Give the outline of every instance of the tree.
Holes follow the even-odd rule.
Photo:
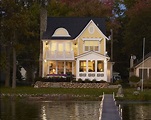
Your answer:
[[[151,51],[151,33],[151,14],[151,3],[147,0],[145,1],[139,0],[139,2],[135,3],[135,5],[128,10],[126,14],[128,18],[127,23],[125,27],[124,42],[124,46],[123,50],[130,56],[132,54],[136,55],[138,59],[142,57],[143,38],[147,39],[146,40],[146,44],[145,51],[147,53]]]
[[[11,60],[9,59],[12,59],[13,63],[12,65],[13,71],[12,84],[12,88],[15,88],[16,86],[16,64],[17,60],[16,58],[21,50],[23,48],[24,44],[21,44],[20,40],[23,40],[22,37],[29,34],[28,31],[29,23],[28,10],[26,6],[20,4],[22,3],[18,2],[14,1],[16,0],[9,1],[11,0],[4,0],[6,1],[2,1],[2,10],[4,11],[5,15],[3,15],[2,21],[1,23],[2,29],[1,33],[3,37],[2,36],[1,43],[3,47],[4,45],[4,53],[6,49],[7,47],[10,48],[6,50],[8,50],[10,54],[9,53],[6,57],[6,63],[10,63],[8,64],[9,65],[5,64],[7,69],[6,72],[6,76],[11,74],[10,73]],[[6,86],[8,86],[9,76],[8,79],[6,81]],[[10,57],[11,53],[12,54],[13,58]]]

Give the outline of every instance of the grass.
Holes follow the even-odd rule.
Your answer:
[[[86,95],[95,96],[97,97],[103,94],[103,92],[107,94],[112,94],[113,92],[117,92],[117,89],[105,89],[89,88],[41,88],[25,87],[16,87],[15,89],[2,87],[0,88],[1,92],[1,93],[6,94],[40,94],[38,95],[43,94],[66,94],[81,95]]]
[[[119,100],[124,101],[122,100],[136,101],[151,101],[151,89],[144,89],[143,91],[139,91],[139,94],[137,95],[132,94],[134,93],[135,90],[136,92],[136,88],[127,88],[123,90],[124,92],[124,97],[122,98],[116,98]]]
[[[98,97],[103,94],[103,92],[106,94],[112,94],[114,92],[116,94],[118,90],[116,89],[112,89],[106,88],[102,89],[92,88],[35,88],[31,87],[27,86],[29,87],[25,87],[21,86],[23,87],[16,87],[15,89],[3,87],[0,88],[1,93],[6,94],[30,94],[28,95],[33,94],[39,95],[46,94],[59,94],[63,95],[61,94],[72,95],[78,95],[82,96],[87,95],[92,99]],[[133,88],[125,88],[123,89],[124,95],[124,97],[122,98],[115,98],[118,100],[122,101],[126,100],[135,101],[151,101],[151,89],[144,89],[144,90],[142,93],[140,90],[139,94],[140,93],[139,95],[134,95],[133,92],[136,91],[136,87],[135,89]]]

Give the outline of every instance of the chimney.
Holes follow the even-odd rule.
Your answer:
[[[47,10],[46,9],[42,7],[40,11],[40,37],[41,39],[44,31],[45,33],[47,26]]]

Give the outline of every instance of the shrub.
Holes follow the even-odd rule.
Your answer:
[[[120,84],[124,81],[120,80],[117,80],[116,79],[115,84]]]
[[[80,77],[78,80],[78,83],[82,83],[83,81]]]
[[[106,83],[106,81],[102,80],[100,80],[100,83]]]
[[[140,78],[136,76],[131,76],[129,79],[129,83],[131,87],[138,87],[140,83]]]
[[[92,83],[96,83],[97,82],[95,78],[94,80],[93,78]]]
[[[144,86],[144,88],[151,88],[151,78],[149,79],[144,80],[143,84]]]
[[[90,79],[86,78],[84,82],[86,83],[90,83],[91,82]]]
[[[136,83],[140,81],[140,78],[136,76],[131,76],[129,79],[130,82]]]

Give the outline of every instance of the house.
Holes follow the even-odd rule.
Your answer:
[[[143,74],[144,79],[148,79],[151,78],[151,52],[150,52],[144,56],[144,62],[143,60],[143,59],[142,59],[137,62],[136,61],[136,65],[135,63],[133,67],[133,65],[131,65],[132,68],[131,75],[134,75],[140,77],[141,79]],[[133,62],[131,63],[133,64]]]
[[[105,20],[101,18],[88,18],[80,17],[82,18],[76,17],[48,17],[47,20],[46,30],[43,34],[42,39],[43,46],[42,71],[42,77],[46,77],[47,75],[62,74],[72,73],[76,78],[77,81],[80,77],[80,79],[85,80],[86,79],[99,81],[102,80],[109,82],[111,81],[113,63],[111,62],[110,61],[110,57],[108,57],[106,49],[106,40],[108,39],[105,35]]]

